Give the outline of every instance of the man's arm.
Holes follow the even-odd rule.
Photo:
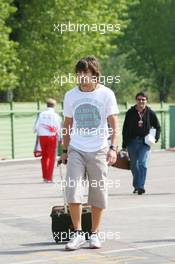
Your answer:
[[[119,137],[117,137],[119,132],[118,119],[117,115],[113,114],[115,115],[109,115],[107,119],[112,131],[111,132],[111,145],[114,145],[116,148],[117,150],[117,142],[118,144],[117,138]],[[107,157],[108,165],[111,165],[115,163],[117,158],[116,151],[115,151],[111,149],[110,148],[107,154]]]
[[[117,136],[119,132],[118,122],[118,118],[117,115],[110,115],[107,119],[112,131],[110,132],[112,132],[111,139],[111,145],[117,146]]]
[[[125,117],[122,130],[122,149],[126,149],[127,147],[127,143],[128,139],[127,141],[128,137],[128,111],[125,116]]]
[[[152,116],[153,122],[153,126],[156,130],[156,136],[155,137],[157,143],[160,137],[161,128],[160,123],[154,111],[153,113],[153,118]]]
[[[70,133],[72,126],[73,122],[73,118],[67,117],[65,117],[63,128],[63,149],[67,149],[69,145],[70,137]]]
[[[33,130],[35,133],[39,133],[38,132],[40,121],[40,116],[41,112],[37,117],[35,121],[34,128],[33,126]]]
[[[63,129],[62,133],[63,137],[63,154],[61,156],[62,161],[65,165],[67,158],[67,152],[66,152],[69,145],[70,139],[70,133],[73,123],[73,118],[67,117],[65,117]]]

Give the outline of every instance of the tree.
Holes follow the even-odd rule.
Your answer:
[[[74,74],[73,70],[76,62],[80,57],[90,54],[94,55],[101,59],[106,58],[112,48],[110,41],[111,37],[118,32],[110,32],[103,34],[98,31],[74,31],[60,33],[57,29],[57,25],[73,23],[74,25],[81,24],[87,25],[98,24],[102,24],[102,26],[109,23],[113,24],[117,22],[117,6],[112,0],[94,1],[80,1],[49,0],[51,1],[43,0],[32,1],[22,0],[24,1],[16,0],[13,2],[18,9],[11,21],[13,25],[13,38],[19,42],[18,54],[21,64],[19,69],[20,85],[16,91],[16,96],[20,99],[26,99],[42,98],[53,95],[62,100],[65,91],[70,88],[74,84],[67,83],[63,86],[56,82],[54,76],[67,75],[70,73]]]
[[[11,5],[11,1],[9,0],[1,0],[0,3],[0,55],[0,91],[4,90],[11,90],[15,88],[18,82],[18,80],[16,72],[17,66],[19,62],[16,51],[17,43],[11,40],[10,39],[11,28],[8,24],[8,20],[10,15],[15,12],[16,9],[12,6]]]
[[[132,1],[127,0],[128,6],[128,16],[124,18],[127,22],[127,26],[124,30],[124,34],[119,38],[115,40],[123,53],[127,54],[126,67],[132,71],[136,72],[138,77],[145,79],[145,83],[148,83],[148,86],[151,85],[153,91],[157,90],[160,101],[167,101],[168,97],[174,89],[175,85],[175,78],[174,74],[175,64],[175,44],[174,46],[175,38],[175,2],[172,0],[158,0],[154,1],[150,0],[145,1],[139,0]]]
[[[115,52],[111,53],[109,57],[103,62],[104,74],[107,76],[112,76],[114,80],[112,83],[107,85],[109,87],[113,90],[117,98],[120,103],[124,103],[128,101],[132,101],[133,99],[133,94],[136,94],[142,84],[138,79],[138,78],[135,73],[132,72],[125,67],[126,59],[126,54],[122,54],[119,50],[116,54],[116,50]],[[120,76],[120,81],[118,84],[115,80],[115,76],[119,76],[118,75]]]

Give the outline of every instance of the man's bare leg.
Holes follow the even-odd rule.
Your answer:
[[[81,218],[82,212],[82,205],[78,203],[70,203],[69,206],[71,217],[73,224],[75,230],[82,230]]]
[[[92,206],[91,210],[92,214],[92,230],[90,231],[94,232],[98,232],[100,227],[102,215],[103,209],[95,207],[96,206]]]

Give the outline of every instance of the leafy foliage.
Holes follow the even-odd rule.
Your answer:
[[[93,54],[99,58],[104,58],[111,50],[110,40],[114,33],[110,32],[104,34],[98,31],[78,31],[64,32],[61,34],[57,29],[59,24],[83,24],[85,25],[114,23],[117,19],[116,6],[112,7],[111,13],[109,14],[110,1],[105,0],[101,2],[97,1],[77,1],[73,2],[69,0],[65,1],[61,0],[38,0],[36,1],[18,1],[18,11],[20,15],[15,17],[18,19],[16,29],[17,35],[17,39],[20,44],[18,50],[19,57],[22,62],[22,66],[20,70],[20,86],[17,91],[18,95],[22,100],[23,97],[30,96],[42,98],[49,95],[54,95],[62,99],[63,96],[66,90],[70,88],[73,84],[66,83],[63,87],[57,82],[55,77],[63,75],[67,76],[70,73],[74,74],[74,66],[79,58],[88,54]]]
[[[10,40],[9,36],[11,32],[11,28],[7,24],[9,16],[13,13],[14,13],[16,9],[10,5],[11,1],[9,0],[1,0],[0,3],[0,55],[0,90],[6,90],[15,88],[17,84],[18,78],[17,79],[16,69],[19,62],[16,52],[17,43],[13,42],[15,41]]]
[[[147,89],[150,85],[153,91],[158,91],[160,101],[166,101],[171,92],[174,90],[175,78],[174,74],[175,64],[175,44],[174,46],[175,38],[175,2],[170,0],[158,0],[154,1],[150,0],[145,1],[140,0],[128,1],[128,25],[125,29],[122,37],[116,40],[123,53],[127,55],[126,65],[128,69],[137,73],[137,76],[144,79],[144,84]]]
[[[67,76],[74,73],[74,65],[81,57],[92,54],[99,58],[102,64],[103,71],[102,74],[111,76],[120,75],[121,84],[112,83],[108,85],[114,90],[120,101],[126,101],[134,96],[135,92],[141,89],[146,89],[152,96],[152,98],[166,101],[173,98],[175,94],[175,77],[174,73],[175,65],[175,0],[104,0],[100,1],[94,0],[85,1],[79,0],[76,1],[66,0],[0,0],[0,31],[1,35],[0,42],[0,91],[5,90],[14,90],[15,99],[26,101],[39,99],[41,100],[48,96],[52,96],[56,97],[58,101],[62,101],[65,92],[75,84],[67,82],[63,85],[60,84],[60,76]],[[70,24],[77,26],[81,26],[87,30],[75,30],[60,32],[60,25],[63,24],[63,29]],[[106,26],[120,24],[121,31],[107,31]]]

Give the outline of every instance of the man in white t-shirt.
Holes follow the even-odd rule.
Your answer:
[[[63,151],[62,160],[65,164],[67,159],[66,192],[67,202],[68,202],[75,233],[66,246],[66,250],[74,250],[80,248],[85,242],[85,236],[82,231],[81,218],[83,198],[81,184],[84,178],[85,173],[87,173],[89,184],[88,204],[91,205],[92,219],[92,232],[90,238],[90,248],[101,248],[101,243],[98,235],[103,209],[107,208],[107,176],[108,166],[116,162],[117,137],[118,125],[117,115],[119,112],[115,96],[112,90],[98,83],[100,75],[99,64],[96,58],[91,55],[80,60],[76,65],[75,69],[77,76],[79,85],[66,93],[64,100],[64,112],[63,147]],[[111,146],[108,145],[108,139],[109,135],[108,124],[110,125],[111,139]],[[75,184],[68,184],[73,181]]]
[[[60,124],[59,117],[57,113],[55,113],[54,108],[56,106],[56,102],[54,99],[50,98],[48,99],[47,100],[47,109],[44,111],[40,113],[35,126],[35,130],[39,138],[39,142],[41,147],[42,157],[41,161],[43,178],[44,182],[48,182],[48,183],[52,182],[53,172],[56,154],[57,143],[58,133],[60,128]]]

